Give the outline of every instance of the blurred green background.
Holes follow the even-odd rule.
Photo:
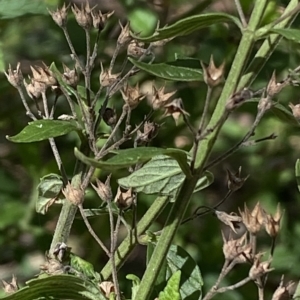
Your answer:
[[[59,205],[52,206],[46,215],[38,215],[35,211],[36,187],[41,177],[58,171],[49,146],[47,142],[28,144],[14,144],[6,140],[5,135],[15,135],[30,121],[26,116],[17,92],[7,81],[3,72],[10,64],[14,66],[21,61],[23,74],[29,74],[29,66],[44,62],[49,66],[53,61],[61,68],[61,63],[70,64],[70,53],[62,32],[54,23],[45,8],[56,9],[63,1],[1,0],[0,5],[0,202],[0,279],[8,280],[13,273],[17,276],[21,284],[39,272],[39,265],[43,263],[44,253],[49,247],[60,209]],[[242,165],[243,175],[251,174],[244,187],[233,195],[221,208],[227,212],[235,211],[245,203],[252,208],[258,200],[268,212],[273,213],[279,201],[285,211],[280,235],[273,265],[277,269],[269,275],[268,294],[274,291],[283,273],[289,279],[300,279],[300,220],[299,216],[300,202],[294,171],[295,162],[300,155],[300,128],[282,121],[269,112],[256,131],[255,137],[260,138],[274,133],[278,136],[276,140],[261,143],[255,146],[242,149],[224,162],[211,170],[215,177],[214,183],[202,192],[194,195],[186,215],[190,215],[200,204],[212,205],[218,202],[227,192],[225,167],[236,171]],[[148,35],[152,33],[159,19],[161,25],[170,24],[187,16],[208,11],[219,11],[235,14],[234,1],[181,0],[151,1],[118,0],[102,1],[91,1],[91,6],[96,5],[105,12],[115,9],[115,14],[101,36],[97,66],[101,59],[108,66],[119,32],[118,18],[124,24],[129,18],[133,30]],[[218,24],[184,37],[174,39],[156,53],[156,62],[172,61],[177,56],[198,58],[206,63],[213,54],[217,65],[225,60],[228,73],[240,38],[240,33],[233,27]],[[223,263],[221,228],[217,219],[210,215],[190,222],[181,227],[174,242],[183,246],[199,264],[204,280],[205,291],[215,282]],[[226,123],[222,130],[211,157],[216,157],[239,141],[251,126],[256,112],[256,104],[249,103],[237,110]],[[277,50],[258,76],[252,88],[256,89],[266,86],[274,69],[279,79],[285,78],[287,72],[300,64],[299,45],[282,40]],[[82,221],[78,217],[74,224],[69,244],[75,253],[94,264],[96,270],[101,270],[107,259],[88,232]],[[182,97],[186,109],[191,115],[191,122],[197,126],[203,107],[206,88],[205,83],[165,82],[168,90],[178,89],[176,96]],[[177,127],[171,117],[161,121],[157,116],[156,121],[165,122],[152,146],[175,147],[189,150],[192,142],[191,135],[182,122]],[[120,272],[121,285],[125,293],[129,297],[129,285],[124,276],[131,272],[141,277],[145,267],[145,247],[138,246]],[[79,143],[72,134],[57,139],[58,147],[70,177],[74,164],[73,148]],[[75,48],[80,56],[84,56],[85,46],[84,33],[70,14],[68,28]],[[215,299],[252,299],[256,293],[256,286],[251,283],[226,295],[215,296]],[[276,99],[287,108],[289,103],[298,104],[300,91],[298,87],[287,87]],[[102,216],[91,220],[92,228],[109,244],[108,218]],[[268,23],[281,13],[288,1],[270,1],[263,23]],[[238,266],[225,281],[227,285],[247,276],[249,266]],[[142,73],[133,78],[146,90],[154,80],[160,85],[164,82]],[[146,100],[133,113],[133,120],[137,125],[150,110]],[[138,217],[142,216],[154,198],[140,194],[138,200]],[[89,190],[84,207],[96,207],[100,205],[99,199]],[[267,250],[271,242],[267,235],[262,234],[259,243],[260,249]],[[153,230],[161,229],[168,212],[168,206],[154,226]],[[251,10],[253,0],[241,0],[246,16]],[[97,90],[100,71],[98,66],[93,73],[93,88]],[[112,101],[119,114],[123,101],[118,94]],[[221,88],[216,88],[210,107],[211,112]],[[120,69],[126,52],[118,57],[115,69]],[[125,175],[123,171],[112,175],[115,189],[115,179]],[[104,179],[109,174],[99,171],[99,178]],[[63,113],[66,105],[59,102],[59,110]],[[293,26],[298,28],[300,23],[298,18]],[[109,130],[103,126],[104,132]]]

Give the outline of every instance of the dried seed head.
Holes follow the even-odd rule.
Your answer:
[[[179,117],[184,114],[184,115],[189,116],[189,113],[185,111],[183,107],[183,103],[181,98],[176,98],[178,99],[174,99],[171,103],[165,105],[164,108],[166,109],[165,112],[163,116],[169,116],[171,115],[175,121],[176,125],[177,125]]]
[[[113,74],[111,74],[111,70],[110,69],[104,70],[102,62],[100,63],[101,69],[101,71],[99,79],[101,86],[105,87],[109,87],[110,86],[117,81],[121,73]]]
[[[255,256],[253,264],[249,271],[249,277],[253,280],[255,280],[268,273],[274,270],[274,268],[270,268],[272,258],[267,261],[263,262],[262,263],[260,259],[262,255],[262,253],[259,253]]]
[[[64,4],[63,7],[54,11],[50,11],[48,8],[48,11],[52,18],[55,23],[60,27],[65,27],[67,23],[67,18],[68,10],[70,5],[66,6],[64,2]]]
[[[135,87],[132,87],[127,84],[124,87],[121,91],[122,96],[125,102],[129,107],[131,110],[135,109],[138,105],[145,97],[145,95],[142,95],[139,88],[139,84],[137,83]]]
[[[276,80],[276,72],[274,71],[270,80],[267,87],[266,91],[268,96],[272,98],[273,97],[279,93],[284,87],[288,85],[288,81],[278,82]]]
[[[156,110],[163,107],[168,103],[170,98],[177,92],[175,91],[169,93],[165,93],[165,86],[162,87],[158,89],[154,86],[153,87],[153,93],[151,102],[152,104],[153,109]]]
[[[224,80],[224,76],[225,62],[224,62],[217,68],[215,65],[213,58],[213,57],[211,54],[209,65],[208,64],[207,68],[201,60],[201,64],[204,74],[204,81],[208,86],[213,87],[217,86],[218,85]]]
[[[99,285],[99,286],[101,290],[104,294],[107,299],[110,298],[110,294],[115,292],[115,288],[113,282],[109,281],[102,281]]]
[[[236,230],[236,229],[242,221],[242,219],[240,216],[234,215],[230,215],[225,212],[216,210],[215,213],[218,219],[226,225],[227,225],[231,228],[233,232],[237,233]]]
[[[23,76],[20,67],[20,61],[17,65],[16,69],[14,71],[9,64],[8,73],[4,72],[10,84],[16,88],[17,88],[21,87],[23,79]]]
[[[69,182],[64,189],[62,191],[63,195],[65,196],[66,200],[71,202],[71,203],[76,206],[81,205],[84,199],[84,192],[81,188],[77,188],[73,187]]]
[[[119,187],[115,198],[114,201],[118,206],[121,209],[126,209],[130,207],[133,203],[135,198],[135,196],[133,192],[132,188],[128,189],[126,192],[122,192],[121,188]]]
[[[144,49],[144,45],[146,45],[142,42],[139,42],[136,40],[131,40],[127,48],[127,55],[129,56],[136,57],[140,57],[147,51]]]
[[[117,117],[116,110],[111,108],[106,108],[103,115],[103,119],[105,123],[109,126],[113,126],[115,125],[117,121]]]
[[[128,45],[132,39],[130,32],[130,24],[129,22],[123,27],[120,21],[119,22],[119,23],[121,27],[121,32],[118,38],[117,42],[120,46],[124,46],[124,47]]]
[[[244,211],[239,210],[243,222],[249,232],[255,235],[256,234],[261,230],[262,223],[260,222],[264,222],[264,212],[259,203],[258,202],[252,212],[248,209],[246,203],[244,205]]]
[[[284,283],[284,276],[282,276],[280,283],[280,284],[276,290],[275,291],[272,297],[272,300],[287,300],[292,299],[293,296],[295,291],[295,282],[291,281]]]
[[[31,65],[30,67],[32,72],[33,78],[35,81],[45,85],[47,87],[45,88],[51,87],[57,84],[57,81],[52,72],[44,63],[43,67],[37,66],[34,69]]]
[[[79,79],[78,73],[77,73],[76,69],[72,69],[68,68],[64,63],[63,66],[64,71],[62,75],[62,78],[66,84],[72,86],[72,87],[76,87],[78,83]]]
[[[153,122],[148,122],[146,121],[144,125],[144,130],[143,132],[139,130],[137,132],[137,136],[135,140],[136,141],[138,145],[147,144],[157,136],[159,128],[162,126],[158,124]]]
[[[266,112],[268,110],[272,107],[272,100],[270,96],[265,96],[267,97],[262,97],[259,102],[258,105],[258,111]]]
[[[300,121],[300,104],[293,105],[292,103],[289,103],[289,107],[291,108],[293,115],[297,121]]]
[[[227,111],[232,111],[243,104],[247,100],[251,99],[253,96],[253,92],[246,88],[234,94],[230,97],[225,106]]]
[[[241,170],[242,168],[241,165],[236,173],[231,172],[230,170],[226,169],[228,178],[228,189],[232,191],[236,191],[242,187],[247,179],[248,179],[250,175],[245,176],[247,177],[242,178],[241,175]]]
[[[103,14],[100,10],[96,12],[91,11],[93,27],[100,30],[100,31],[103,30],[106,24],[108,19],[114,14],[114,11],[113,11]]]
[[[92,186],[102,200],[106,202],[110,202],[111,201],[113,196],[110,184],[110,181],[111,175],[109,175],[106,180],[105,183],[102,182],[96,178],[96,182],[97,186],[91,183]]]
[[[77,21],[78,25],[85,29],[90,29],[92,26],[92,17],[91,12],[92,10],[89,5],[89,3],[87,0],[85,7],[81,3],[81,9],[79,9],[74,3],[71,8],[75,17],[76,21]]]
[[[40,267],[41,270],[47,274],[51,275],[55,275],[64,274],[65,272],[64,266],[61,262],[56,259],[55,259],[48,257],[47,256],[47,261],[42,265]]]
[[[4,292],[7,294],[12,294],[16,292],[19,288],[17,283],[17,279],[15,275],[13,275],[12,278],[11,282],[9,283],[4,280],[2,280],[2,281],[4,288]]]
[[[231,261],[235,260],[234,261],[239,264],[241,263],[245,263],[251,259],[252,255],[252,248],[251,244],[247,242],[247,233],[246,233],[238,239],[233,239],[230,233],[228,239],[226,239],[224,234],[222,231],[223,245],[223,252],[226,260]]]
[[[57,244],[54,249],[53,252],[54,257],[60,262],[64,262],[66,258],[68,258],[71,251],[71,247],[69,247],[63,242],[61,243],[57,243]]]
[[[267,214],[266,218],[265,227],[266,232],[273,238],[274,238],[278,235],[280,228],[280,223],[283,215],[283,211],[281,211],[280,204],[281,203],[278,203],[276,212],[274,216]]]
[[[25,79],[23,80],[26,91],[28,95],[31,99],[37,99],[41,97],[41,94],[45,92],[47,88],[45,84],[34,80],[29,77],[31,80],[29,84],[28,85]]]

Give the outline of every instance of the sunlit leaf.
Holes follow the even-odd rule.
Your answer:
[[[185,178],[185,176],[179,166],[177,161],[169,157],[164,155],[160,155],[153,158],[141,168],[126,177],[119,179],[118,182],[121,186],[128,189],[131,187],[137,192],[142,192],[148,194],[154,194],[167,195],[173,197],[175,197]],[[198,191],[210,185],[213,181],[213,175],[209,172],[207,170],[199,180],[196,187],[195,191]]]
[[[270,30],[270,32],[279,34],[280,35],[286,39],[297,43],[300,43],[300,30],[298,29],[290,28],[286,28],[278,29],[274,28]]]
[[[47,139],[64,135],[72,131],[76,131],[77,127],[73,121],[51,120],[38,120],[31,122],[18,134],[14,136],[6,136],[7,140],[17,143],[28,143],[41,141]]]
[[[159,295],[158,299],[161,300],[179,300],[184,299],[186,298],[181,298],[179,291],[179,287],[181,275],[181,271],[179,270],[178,270],[171,276],[167,283],[167,285],[162,292],[159,293]]]
[[[149,64],[142,62],[137,61],[133,59],[129,58],[130,61],[136,66],[140,69],[157,77],[162,78],[167,80],[180,81],[202,81],[203,79],[203,74],[202,70],[198,69],[185,67],[174,65],[172,65],[172,61],[170,64],[167,63]],[[174,63],[176,64],[176,60]]]
[[[135,297],[139,288],[140,282],[140,280],[136,275],[132,274],[128,274],[127,276],[126,274],[126,279],[131,280],[132,282],[132,292],[131,299],[135,299]]]
[[[111,158],[105,161],[97,160],[86,156],[82,153],[76,148],[74,152],[76,157],[84,163],[98,168],[110,170],[114,170],[129,167],[136,164],[145,162],[149,161],[152,157],[163,154],[171,157],[178,161],[178,163],[183,171],[190,177],[190,172],[189,167],[187,161],[187,153],[183,150],[171,148],[167,149],[152,147],[139,147],[137,148],[133,148],[122,150],[115,150],[111,153],[117,154]]]
[[[235,23],[242,31],[242,26],[238,18],[228,14],[224,13],[209,13],[205,14],[196,15],[182,19],[171,25],[161,28],[151,36],[143,38],[136,36],[134,37],[145,42],[151,42],[160,40],[168,38],[174,38],[174,37],[187,35],[197,30],[208,27],[215,24],[222,23]]]

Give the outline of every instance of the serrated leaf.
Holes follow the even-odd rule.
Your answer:
[[[203,81],[203,74],[202,70],[198,69],[190,68],[179,66],[172,65],[172,62],[168,64],[168,63],[149,64],[142,62],[137,61],[131,58],[128,58],[134,65],[140,69],[157,77],[162,78],[167,80],[180,81]]]
[[[286,28],[278,29],[274,28],[270,30],[270,32],[279,34],[280,35],[286,39],[297,43],[300,43],[300,30],[298,29],[290,28]]]
[[[181,247],[176,245],[171,245],[171,246],[168,252],[167,257],[168,271],[166,276],[166,280],[173,274],[179,270],[181,271],[180,290],[180,294],[182,299],[193,300],[200,300],[202,297],[202,291],[203,281],[200,270],[193,258]]]
[[[19,290],[15,293],[1,299],[12,300],[31,300],[62,299],[60,300],[66,299],[81,300],[85,299],[100,300],[105,300],[105,298],[93,283],[71,275],[67,275],[54,275],[46,277],[31,280],[26,283],[27,285]],[[86,293],[86,296],[83,295]]]
[[[185,178],[185,176],[179,166],[177,161],[169,157],[164,155],[160,155],[153,158],[141,168],[126,177],[121,178],[117,181],[121,186],[128,189],[131,187],[137,192],[142,192],[146,194],[154,194],[167,195],[173,197],[175,197],[177,193]],[[213,181],[213,175],[209,172],[207,170],[199,180],[196,187],[195,192],[201,190],[210,185]]]
[[[22,16],[28,14],[41,14],[45,15],[48,14],[45,3],[44,1],[21,0],[0,0],[0,18],[3,19],[14,18]]]
[[[61,176],[60,176],[56,174],[49,174],[41,178],[39,185],[37,186],[38,194],[38,198],[36,204],[36,210],[38,213],[45,214],[50,206],[55,202],[57,198],[60,193],[63,186],[63,182]]]
[[[28,143],[41,141],[47,139],[64,135],[72,131],[76,131],[77,127],[73,121],[49,120],[37,120],[29,123],[21,132],[14,136],[5,136],[9,141],[17,143]]]
[[[297,159],[295,166],[295,172],[297,184],[299,192],[300,192],[300,159]]]
[[[196,15],[182,19],[171,25],[161,28],[151,36],[143,38],[136,36],[133,38],[146,42],[152,42],[162,40],[168,38],[173,38],[178,36],[182,36],[190,34],[195,31],[200,29],[205,28],[218,23],[235,23],[242,31],[242,25],[239,20],[235,17],[231,15],[224,13],[209,13],[205,14]]]
[[[181,271],[179,270],[173,274],[168,281],[167,285],[163,291],[159,293],[159,300],[180,300],[182,299],[179,292],[179,287],[181,275]]]
[[[136,164],[143,163],[149,161],[152,157],[157,156],[163,154],[173,158],[178,161],[178,163],[187,176],[190,176],[190,170],[187,161],[187,153],[183,150],[171,148],[166,149],[153,147],[140,147],[121,150],[111,151],[116,155],[109,159],[105,161],[100,161],[86,156],[82,153],[76,148],[75,148],[74,152],[76,157],[83,162],[88,165],[103,169],[111,170],[115,170],[129,167]]]
[[[56,66],[54,62],[50,65],[49,69],[53,72],[53,73],[60,86],[69,94],[67,95],[77,95],[77,93],[72,87],[65,83],[66,82],[62,79],[62,75]]]

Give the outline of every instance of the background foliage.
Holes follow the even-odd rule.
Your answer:
[[[35,213],[36,188],[42,176],[58,172],[47,141],[34,144],[13,144],[6,140],[6,135],[16,135],[28,121],[17,93],[9,84],[2,72],[0,83],[0,251],[0,279],[8,279],[14,272],[21,283],[38,272],[39,266],[43,261],[44,252],[48,249],[59,212],[59,206],[54,206],[44,215]],[[300,147],[299,126],[288,124],[269,112],[256,131],[257,138],[274,133],[278,135],[277,139],[241,150],[223,164],[211,169],[216,179],[210,187],[194,195],[187,214],[191,214],[200,204],[212,205],[220,200],[227,192],[225,167],[236,171],[239,166],[243,166],[243,174],[250,176],[243,188],[234,194],[221,208],[227,212],[235,211],[245,203],[251,207],[259,200],[267,210],[274,211],[279,201],[285,210],[280,238],[273,263],[276,270],[269,280],[270,291],[275,289],[282,273],[288,274],[291,279],[299,279],[300,247],[299,193],[295,179],[294,166],[299,154]],[[44,61],[48,66],[54,61],[60,69],[62,63],[70,63],[69,50],[61,32],[47,13],[46,6],[53,9],[62,4],[55,0],[41,1],[16,1],[0,0],[0,72],[4,71],[10,62],[14,67],[18,61],[22,62],[24,74],[29,73],[29,65]],[[150,1],[98,1],[104,11],[116,9],[116,15],[102,34],[100,46],[101,59],[105,64],[109,63],[119,31],[118,17],[124,22],[129,17],[133,29],[146,35],[152,32],[158,19],[164,24],[169,24],[185,16],[200,13],[204,10],[234,12],[232,1],[164,1],[165,9],[160,10]],[[212,54],[218,64],[225,60],[228,70],[237,46],[239,34],[233,27],[217,24],[187,36],[174,39],[156,54],[156,62],[171,61],[179,57],[192,57],[207,62]],[[220,225],[216,218],[209,215],[182,225],[174,242],[183,246],[199,264],[204,280],[204,290],[212,285],[220,271],[223,261]],[[251,88],[257,89],[266,85],[274,69],[279,78],[287,75],[287,71],[300,65],[299,45],[283,39],[278,48]],[[246,133],[253,120],[256,103],[248,103],[234,113],[224,127],[217,142],[213,156],[217,156],[234,144]],[[70,243],[73,251],[93,264],[96,270],[104,265],[106,258],[79,219],[74,222]],[[167,82],[168,89],[177,89],[177,95],[183,99],[186,111],[190,112],[192,123],[199,121],[203,107],[205,86],[202,82]],[[190,134],[182,123],[177,126],[171,118],[167,118],[152,146],[167,147],[176,147],[188,150],[192,143]],[[141,276],[145,265],[145,248],[139,245],[121,270],[121,283],[124,291],[128,282],[124,274],[132,273]],[[74,134],[56,139],[68,173],[72,170],[74,160],[73,149],[78,143]],[[73,42],[79,54],[84,52],[83,33],[72,18],[68,24]],[[288,87],[276,98],[287,108],[290,101],[296,105],[299,100],[299,87]],[[278,15],[286,1],[271,1],[262,23],[267,23]],[[253,299],[251,295],[256,286],[249,284],[227,296],[231,299]],[[95,229],[109,233],[106,216],[101,216],[90,221]],[[141,216],[154,198],[140,194],[137,214]],[[149,108],[145,99],[135,112],[136,122],[141,121]],[[141,73],[138,77],[141,86],[147,90],[155,77]],[[236,269],[228,280],[235,282],[248,272],[242,265]],[[97,198],[90,189],[84,206],[97,207]],[[166,216],[166,211],[159,218],[152,230],[161,229]],[[246,13],[252,8],[251,0],[241,1]],[[120,112],[123,100],[114,98],[114,107]],[[96,86],[101,67],[93,74]],[[268,247],[270,242],[266,235],[261,240]],[[99,178],[104,179],[108,173],[99,171]],[[294,26],[300,25],[298,19]],[[109,129],[102,127],[104,132]]]

